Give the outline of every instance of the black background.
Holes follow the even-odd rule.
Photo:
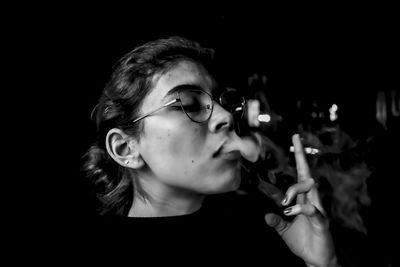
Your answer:
[[[7,22],[5,43],[11,47],[3,52],[12,58],[9,67],[13,93],[17,94],[6,103],[16,125],[13,131],[6,131],[8,138],[13,137],[12,148],[12,180],[18,182],[17,191],[11,191],[12,214],[22,216],[22,226],[15,232],[34,234],[30,240],[35,243],[41,237],[62,233],[66,235],[87,219],[92,207],[79,172],[81,157],[92,141],[93,127],[89,120],[89,116],[116,60],[136,45],[152,39],[174,35],[182,35],[214,48],[227,63],[226,70],[238,87],[246,86],[248,76],[256,72],[266,74],[268,78],[267,92],[271,106],[289,122],[296,100],[300,98],[334,99],[339,105],[353,134],[363,137],[375,122],[375,109],[376,93],[380,90],[399,90],[399,18],[395,7],[357,6],[302,7],[278,8],[243,5],[235,11],[211,6],[193,7],[184,10],[154,9],[138,7],[114,7],[106,12],[78,6],[60,6],[15,7]]]

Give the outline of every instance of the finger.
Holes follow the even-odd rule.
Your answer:
[[[282,201],[282,203],[280,203],[284,206],[287,206],[294,198],[300,194],[302,194],[310,192],[311,189],[315,187],[315,183],[314,179],[306,179],[308,180],[301,181],[289,187],[286,192],[285,197]],[[301,202],[299,203],[299,199],[298,202],[299,204],[303,204]]]
[[[301,214],[307,216],[307,217],[314,226],[315,227],[322,229],[327,226],[329,222],[322,212],[316,207],[314,205],[310,204],[296,204],[296,205],[289,207],[282,212],[287,216],[296,216]]]
[[[283,192],[275,186],[271,184],[260,179],[258,186],[258,189],[270,198],[278,205],[280,205],[282,200],[284,196]]]
[[[293,216],[301,214],[305,215],[310,216],[314,215],[316,212],[317,211],[315,206],[310,204],[297,204],[287,208],[282,212],[287,216]]]
[[[307,192],[307,200],[313,205],[314,205],[321,214],[326,217],[326,213],[324,208],[321,202],[321,200],[319,196],[318,191],[315,186],[315,190],[313,189],[310,190],[308,194]]]
[[[302,144],[300,140],[299,134],[294,134],[292,138],[292,140],[294,148],[294,153],[296,162],[296,166],[298,178],[299,181],[307,180],[310,176],[310,172],[306,159],[304,151]]]
[[[278,215],[271,213],[270,213],[266,215],[265,218],[267,224],[272,227],[277,231],[279,235],[282,235],[286,230],[288,226],[288,222],[284,220]]]

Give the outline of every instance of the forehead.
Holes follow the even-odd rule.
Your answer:
[[[174,86],[187,83],[188,84],[194,84],[202,86],[204,90],[212,90],[213,80],[211,76],[205,68],[201,64],[191,61],[185,60],[177,63],[169,70],[162,74],[154,75],[153,80],[154,88],[167,86],[168,87],[174,87]]]
[[[145,102],[151,102],[147,103],[153,106],[157,103],[161,102],[163,98],[167,95],[170,90],[177,86],[186,84],[191,85],[196,85],[200,87],[206,91],[211,92],[215,84],[214,80],[204,67],[200,64],[190,61],[184,60],[186,61],[180,61],[166,72],[161,74],[155,74],[152,80],[153,87],[152,91],[149,93]],[[146,104],[144,102],[144,107]]]

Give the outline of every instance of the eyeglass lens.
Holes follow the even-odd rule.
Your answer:
[[[243,111],[244,100],[242,96],[241,95],[234,91],[227,91],[222,93],[219,100],[221,105],[227,110],[233,114],[241,114]]]
[[[213,109],[212,100],[211,96],[203,91],[199,90],[184,90],[179,93],[181,104],[184,111],[193,121],[199,122],[203,122],[209,119],[211,115]],[[243,110],[244,100],[241,95],[234,91],[228,91],[221,94],[219,98],[219,102],[223,108],[230,112],[234,115],[239,115],[243,114]]]
[[[194,121],[198,122],[202,122],[207,120],[211,114],[212,108],[212,100],[210,96],[204,92],[200,90],[184,90],[179,95],[181,102],[182,107],[185,113]]]

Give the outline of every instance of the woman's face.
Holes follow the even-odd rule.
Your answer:
[[[240,184],[240,166],[239,139],[232,127],[233,119],[231,114],[221,107],[218,103],[214,102],[214,108],[210,119],[202,123],[193,122],[180,108],[168,107],[144,119],[144,132],[139,141],[139,151],[146,164],[140,171],[140,177],[145,183],[157,186],[157,190],[172,189],[190,193],[209,194],[231,191],[237,189]],[[189,61],[182,61],[165,74],[156,75],[153,79],[154,89],[145,97],[142,108],[142,114],[149,112],[176,98],[176,94],[168,94],[174,88],[181,85],[194,85],[211,94],[215,85],[214,80],[202,66]]]

